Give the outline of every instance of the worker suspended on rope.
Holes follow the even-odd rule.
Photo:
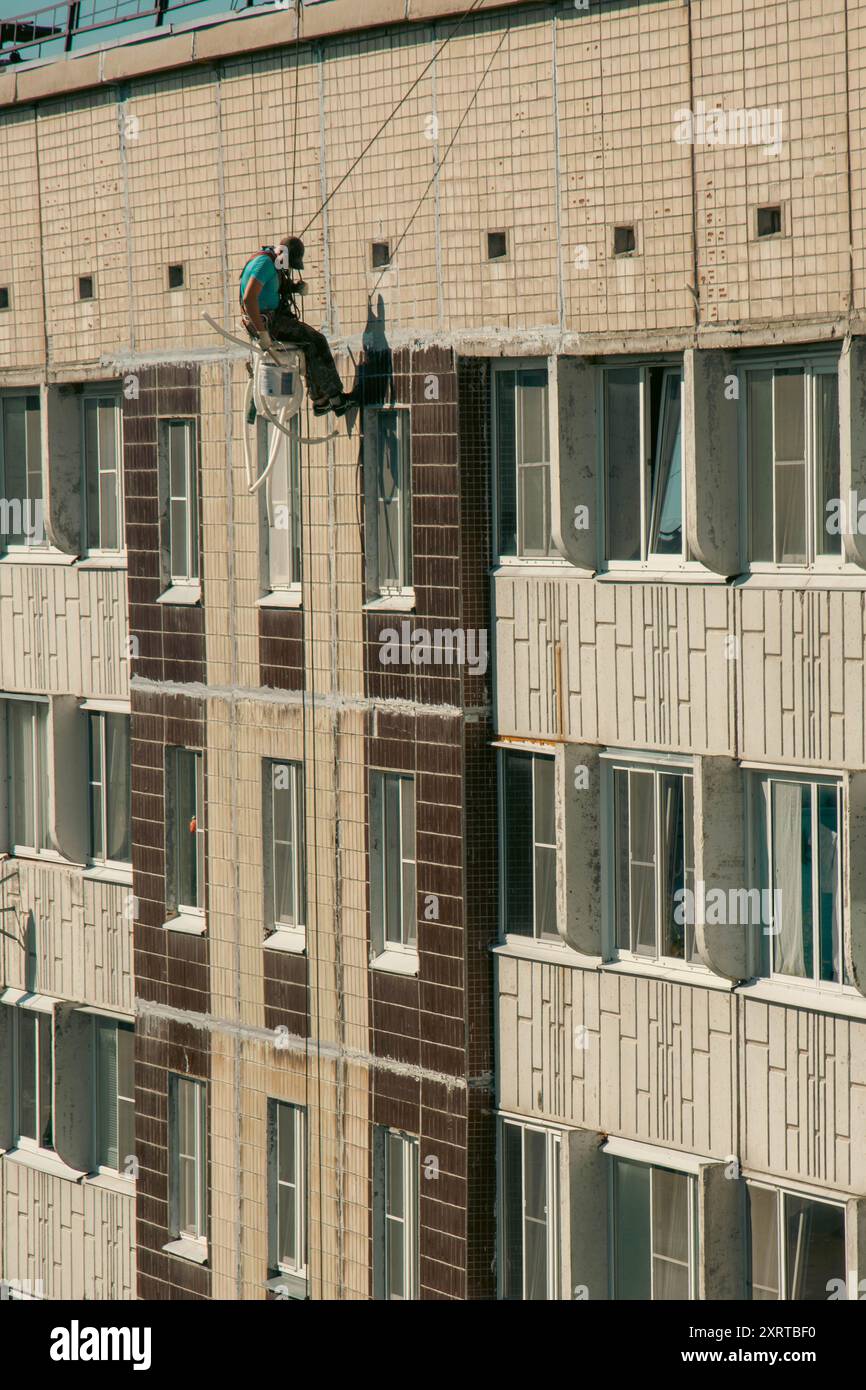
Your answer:
[[[293,271],[303,271],[305,247],[298,237],[284,237],[277,247],[266,246],[244,266],[240,280],[240,296],[244,326],[265,351],[274,343],[294,347],[303,352],[307,385],[315,414],[320,416],[332,411],[338,416],[345,415],[351,399],[346,395],[328,343],[324,335],[303,322],[296,304],[296,298],[305,295],[307,287],[303,279],[294,279]]]

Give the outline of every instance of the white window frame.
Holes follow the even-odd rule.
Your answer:
[[[863,574],[858,566],[846,561],[843,537],[839,556],[819,556],[816,549],[817,505],[817,378],[824,375],[838,376],[839,357],[834,352],[788,355],[783,353],[743,354],[736,367],[740,406],[738,416],[740,469],[739,476],[741,534],[745,537],[744,567],[749,574],[837,574],[845,571]],[[751,471],[749,457],[749,374],[768,371],[775,373],[778,369],[802,370],[807,378],[805,391],[806,493],[805,513],[807,561],[805,565],[752,560]],[[775,548],[775,502],[776,468],[774,461],[772,468],[773,507],[771,513],[774,552]],[[840,491],[841,487],[841,461],[840,457]]]
[[[15,1147],[22,1151],[45,1154],[56,1156],[55,1137],[56,1123],[55,1106],[56,1084],[55,1076],[54,1013],[17,1005],[13,1010],[12,1044],[13,1084],[13,1136]],[[45,1146],[38,1140],[20,1133],[22,1103],[20,1077],[21,1043],[20,1034],[23,1015],[35,1021],[35,1111],[37,1123],[41,1112],[42,1064],[42,1020],[46,1021],[48,1032],[48,1045],[50,1052],[50,1076],[49,1081],[51,1125],[51,1146]]]
[[[92,557],[109,556],[113,557],[126,552],[125,535],[123,471],[122,399],[116,390],[91,388],[83,393],[81,403],[82,513],[82,537],[85,555]],[[89,545],[90,518],[88,506],[89,486],[89,471],[92,465],[87,447],[86,414],[89,404],[97,402],[98,413],[106,406],[112,406],[114,414],[115,450],[116,465],[115,469],[103,469],[102,465],[98,423],[97,429],[96,489],[98,513],[98,527],[101,540],[102,526],[101,478],[103,474],[116,473],[115,509],[118,545],[112,548]]]
[[[545,1166],[545,1186],[546,1275],[547,1301],[558,1300],[562,1298],[561,1195],[562,1130],[501,1114],[497,1128],[498,1210],[497,1233],[499,1299],[506,1298],[505,1265],[505,1244],[507,1228],[507,1179],[504,1154],[506,1125],[521,1131],[521,1195],[522,1299],[526,1301],[526,1156],[525,1133],[531,1132],[543,1135],[546,1143]]]
[[[403,1229],[403,1268],[404,1272],[402,1301],[418,1299],[420,1284],[420,1141],[418,1137],[387,1126],[376,1126],[374,1132],[374,1154],[378,1217],[376,1239],[378,1297],[385,1301],[399,1301],[389,1298],[390,1278],[388,1223],[401,1225]],[[389,1212],[389,1140],[397,1140],[402,1145],[403,1155],[402,1162],[403,1176],[402,1189],[403,1215],[397,1216]]]
[[[702,571],[704,567],[689,556],[686,528],[686,498],[683,447],[684,397],[684,365],[682,359],[665,358],[661,360],[631,357],[615,359],[599,366],[597,379],[598,459],[598,477],[600,482],[598,552],[603,557],[602,572],[617,572],[691,570]],[[622,370],[638,370],[640,374],[640,530],[641,558],[633,560],[614,559],[609,556],[608,518],[610,514],[608,457],[607,378],[610,373]],[[650,550],[652,523],[652,501],[650,489],[650,468],[655,441],[651,439],[651,400],[650,371],[661,371],[663,400],[666,377],[676,374],[680,380],[681,495],[682,541],[680,554],[652,554]]]
[[[187,1241],[206,1246],[208,1215],[207,1190],[207,1093],[205,1080],[171,1072],[169,1076],[170,1217],[171,1233],[175,1240]],[[181,1084],[196,1088],[189,1093],[194,1096],[195,1111],[193,1153],[184,1155],[179,1148],[180,1126],[179,1112]],[[181,1200],[181,1168],[183,1163],[192,1163],[194,1173],[194,1211],[191,1227],[182,1225]]]
[[[103,848],[108,845],[108,828],[107,791],[108,785],[106,753],[106,716],[124,717],[127,722],[127,741],[131,753],[131,716],[123,711],[88,708],[85,712],[88,722],[88,773],[90,832],[90,852],[88,861],[91,865],[113,869],[128,873],[131,868],[131,793],[130,798],[130,857],[126,860],[117,860],[94,854],[94,788],[98,787],[100,792],[101,822],[100,831]],[[93,743],[95,726],[99,731],[100,758],[102,771],[101,779],[94,778]]]
[[[407,405],[365,406],[364,414],[365,497],[368,510],[367,535],[367,550],[368,558],[367,589],[368,599],[413,598],[414,592],[413,505],[411,447],[411,411]],[[380,454],[380,421],[384,415],[393,415],[397,421],[397,435],[399,443],[399,477],[397,501],[397,548],[400,572],[394,585],[381,581],[382,564],[379,545],[379,525],[380,507],[387,505],[382,496],[382,462]]]
[[[264,764],[266,875],[266,921],[271,933],[290,934],[303,942],[305,938],[307,913],[306,851],[305,780],[304,763],[286,759],[268,759]],[[276,777],[278,769],[286,769],[289,777],[289,791],[292,826],[292,859],[293,897],[295,905],[295,920],[289,923],[277,917],[276,889],[277,846],[274,809],[274,798],[277,790]]]
[[[709,973],[702,961],[665,955],[659,952],[659,934],[662,922],[663,885],[660,867],[662,860],[662,820],[660,812],[661,776],[676,775],[692,778],[692,808],[694,817],[694,760],[661,754],[644,755],[606,750],[601,754],[601,782],[603,845],[602,868],[602,908],[605,931],[605,958],[609,961],[622,961],[705,975]],[[636,952],[618,945],[616,886],[618,879],[614,777],[616,771],[652,773],[655,823],[654,866],[656,949],[654,954]],[[694,940],[695,925],[690,924]],[[693,854],[695,837],[693,825]]]
[[[166,837],[173,837],[174,842],[171,852],[172,883],[167,884],[168,900],[176,915],[167,925],[173,925],[178,920],[194,918],[204,921],[206,909],[206,863],[205,822],[204,754],[202,750],[170,745],[166,751]],[[188,904],[181,901],[179,878],[178,768],[178,754],[194,757],[196,773],[195,839],[197,886],[201,904]]]
[[[43,536],[39,542],[9,543],[5,535],[0,534],[0,554],[19,556],[50,549],[49,542],[44,523],[45,509],[45,480],[42,465],[42,401],[39,386],[32,389],[0,389],[0,489],[5,498],[7,494],[5,451],[5,404],[11,400],[36,400],[40,429],[39,459],[40,497],[30,499],[30,475],[36,471],[30,467],[29,460],[25,463],[25,477],[27,481],[26,497],[18,499],[23,509],[25,503],[40,504],[43,510]]]
[[[405,877],[407,865],[414,870],[416,914],[418,889],[417,874],[417,780],[413,774],[387,769],[371,768],[369,772],[371,909],[371,933],[374,964],[382,968],[417,966],[418,956],[417,936],[418,928],[417,914],[414,923],[414,938],[407,930],[404,911]],[[385,787],[389,778],[399,782],[399,824],[397,828],[400,890],[399,897],[400,941],[387,938],[388,921],[388,897],[387,893],[388,863]],[[415,839],[410,852],[404,841],[404,799],[407,785],[412,789]],[[378,813],[380,817],[380,829],[382,846],[380,862],[376,862],[373,846],[374,818]],[[377,896],[381,911],[377,912]]]
[[[763,929],[758,964],[759,976],[793,989],[859,998],[859,991],[846,981],[845,945],[850,928],[847,914],[844,876],[848,806],[843,775],[838,773],[806,770],[749,767],[747,771],[748,799],[747,831],[750,850],[751,888],[770,890],[770,930]],[[811,977],[802,977],[775,970],[774,900],[771,889],[773,876],[772,853],[773,815],[771,790],[767,800],[768,814],[764,832],[767,854],[768,883],[763,884],[758,863],[758,826],[760,785],[764,783],[783,782],[807,785],[811,790],[812,827],[817,825],[817,796],[819,787],[835,788],[837,813],[837,888],[840,917],[840,940],[839,981],[820,980],[820,942],[813,930],[813,972]],[[818,923],[820,889],[816,843],[813,835],[812,924]]]
[[[616,1237],[617,1197],[617,1176],[619,1163],[626,1162],[650,1169],[649,1205],[650,1245],[650,1287],[653,1291],[655,1275],[653,1264],[655,1256],[653,1244],[653,1198],[652,1189],[653,1175],[656,1170],[668,1171],[687,1180],[688,1203],[689,1301],[696,1301],[699,1296],[700,1228],[698,1201],[698,1177],[677,1167],[675,1160],[668,1164],[653,1162],[643,1162],[639,1159],[626,1158],[617,1154],[609,1154],[608,1159],[608,1197],[610,1272],[610,1299],[616,1302],[617,1278],[617,1241]],[[667,1263],[682,1264],[665,1256],[657,1256]]]
[[[308,1259],[307,1242],[307,1113],[305,1107],[269,1097],[267,1119],[268,1129],[269,1257],[269,1266],[272,1271],[289,1274],[306,1279]],[[279,1175],[279,1128],[278,1119],[280,1106],[291,1112],[295,1161],[295,1181],[293,1185],[285,1182]],[[296,1241],[294,1261],[286,1262],[279,1258],[279,1214],[282,1200],[293,1202],[294,1208]]]
[[[200,541],[200,501],[198,491],[197,460],[198,454],[196,421],[191,417],[160,417],[158,421],[159,449],[159,469],[165,530],[164,540],[160,543],[164,546],[164,582],[168,589],[199,589],[201,580],[199,547]],[[185,439],[184,452],[184,494],[172,493],[170,457],[170,432],[172,426],[183,426]],[[172,567],[172,513],[174,504],[182,505],[188,562],[186,574],[176,574]]]
[[[6,767],[9,851],[11,856],[29,858],[55,855],[52,848],[49,810],[51,798],[50,784],[51,770],[50,710],[47,696],[20,696],[4,693],[5,713]],[[31,729],[42,731],[43,776],[39,776],[38,737],[31,737],[31,760],[30,775],[32,779],[35,812],[34,821],[43,825],[45,845],[31,846],[14,840],[14,821],[12,783],[14,775],[9,714],[12,706],[30,706],[31,718]],[[41,801],[44,794],[44,807]]]
[[[754,1287],[766,1288],[760,1285],[755,1286],[752,1281],[752,1242],[751,1207],[747,1196],[747,1207],[749,1214],[747,1225],[749,1248],[749,1291],[752,1301],[802,1301],[788,1299],[788,1263],[786,1231],[786,1200],[792,1198],[832,1207],[843,1213],[844,1239],[846,1251],[846,1273],[847,1269],[847,1243],[848,1227],[846,1203],[818,1196],[810,1192],[804,1192],[792,1187],[780,1186],[758,1179],[746,1178],[746,1186],[750,1189],[755,1188],[773,1193],[776,1198],[777,1270],[779,1281],[778,1298],[774,1300],[755,1300],[752,1292]]]
[[[536,857],[536,849],[553,849],[555,856],[555,899],[557,918],[559,914],[558,889],[562,868],[560,848],[557,842],[550,843],[536,839],[536,764],[542,759],[554,764],[554,825],[556,821],[555,754],[516,745],[498,749],[497,788],[499,855],[499,937],[501,942],[518,945],[530,942],[552,943],[564,940],[559,933],[541,933],[538,929],[538,915]],[[532,851],[533,873],[533,930],[531,935],[506,932],[506,907],[509,891],[505,836],[507,820],[506,775],[505,769],[507,756],[512,753],[532,757],[532,816],[533,828]]]
[[[552,452],[550,408],[550,367],[548,359],[527,358],[498,359],[491,364],[490,382],[491,492],[493,515],[492,555],[499,566],[548,566],[567,567],[570,563],[560,555],[553,542]],[[517,457],[517,444],[515,443],[515,499],[516,511],[515,548],[513,552],[501,551],[500,487],[498,401],[498,379],[503,373],[544,371],[546,378],[546,399],[543,417],[545,422],[547,461],[523,465]],[[520,470],[529,467],[546,468],[548,518],[550,525],[547,554],[542,555],[523,554],[520,498]],[[515,441],[520,427],[515,423]],[[515,405],[516,420],[519,407]]]
[[[129,1022],[95,1015],[92,1019],[93,1044],[92,1115],[96,1172],[111,1176],[125,1175],[125,1161],[130,1155],[121,1153],[121,1105],[128,1105],[131,1109],[133,1120],[133,1139],[135,1106],[134,1087],[134,1056],[133,1061],[133,1094],[127,1095],[121,1091],[120,1068],[118,1062],[118,1037],[121,1030],[131,1036],[134,1048],[134,1025]],[[99,1032],[113,1028],[115,1036],[114,1041],[115,1094],[114,1099],[116,1114],[115,1122],[117,1135],[118,1161],[117,1168],[102,1162],[104,1119],[100,1102],[99,1072]]]
[[[260,417],[258,422],[257,443],[260,475],[264,473],[273,450],[277,449],[272,470],[264,487],[259,490],[262,545],[262,587],[264,594],[291,600],[290,606],[299,606],[302,594],[302,531],[301,490],[302,448],[300,437],[300,416],[296,415],[290,423],[291,437],[286,436]],[[286,580],[275,580],[272,563],[272,531],[287,530],[290,577]],[[281,468],[284,472],[286,502],[275,501],[274,496]],[[286,511],[288,524],[285,528],[276,524],[280,507]]]

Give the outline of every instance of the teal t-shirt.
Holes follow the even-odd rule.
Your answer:
[[[260,254],[252,259],[243,270],[240,283],[242,298],[245,293],[250,279],[254,278],[261,282],[262,288],[259,299],[259,308],[266,313],[277,309],[279,302],[279,275],[272,260],[268,255]]]

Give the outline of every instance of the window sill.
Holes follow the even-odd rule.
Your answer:
[[[492,954],[510,958],[530,960],[596,970],[602,966],[601,956],[585,956],[578,952],[565,941],[541,940],[534,938],[520,938],[510,937],[491,947]]]
[[[788,986],[774,979],[758,979],[736,987],[736,993],[742,998],[840,1017],[866,1019],[866,999],[850,986],[828,986],[825,990],[809,984]]]
[[[734,992],[734,984],[731,980],[716,974],[703,965],[678,965],[674,963],[664,963],[650,959],[643,961],[628,959],[615,959],[601,963],[601,967],[606,973],[628,975],[645,978],[651,978],[693,987],[714,989],[728,993]]]
[[[194,585],[172,585],[157,597],[156,604],[161,605],[195,606],[200,603],[202,597],[200,584]]]
[[[266,1280],[265,1287],[269,1291],[280,1294],[287,1301],[304,1300],[308,1299],[308,1284],[306,1276],[291,1272],[279,1272]]]
[[[296,610],[301,609],[303,605],[303,592],[299,589],[273,590],[258,599],[255,604],[259,608],[270,608]]]
[[[771,590],[849,590],[860,591],[866,588],[866,572],[855,567],[847,567],[843,569],[823,571],[810,570],[775,572],[754,571],[732,580],[732,587]]]
[[[204,914],[181,913],[163,923],[163,929],[196,935],[204,935],[206,931],[206,922]]]
[[[125,553],[118,553],[117,555],[87,556],[76,562],[76,569],[80,571],[127,571],[127,558]]]
[[[68,859],[53,850],[46,850],[38,851],[34,850],[14,848],[7,852],[3,862],[16,861],[23,863],[38,864],[42,866],[49,865],[54,865],[58,867],[83,869],[87,866],[82,863]]]
[[[101,865],[90,865],[85,868],[82,875],[83,880],[110,884],[118,886],[131,887],[133,883],[133,877],[131,865],[128,870]]]
[[[166,1243],[162,1248],[164,1252],[200,1265],[206,1264],[208,1259],[208,1250],[206,1242],[182,1237]]]
[[[598,572],[596,578],[601,583],[636,583],[645,584],[652,583],[725,586],[729,583],[726,577],[706,569],[696,569],[689,567],[677,568],[641,566],[630,568],[605,569]]]
[[[84,1175],[81,1171],[70,1167],[52,1151],[23,1149],[16,1147],[5,1152],[5,1159],[38,1172],[72,1182],[81,1183]]]
[[[0,565],[12,565],[16,564],[31,565],[48,565],[71,566],[76,564],[78,557],[54,550],[41,550],[35,549],[7,550],[0,557]]]
[[[135,1197],[136,1187],[135,1178],[107,1172],[87,1176],[84,1181],[85,1186],[93,1187],[131,1198]]]
[[[417,976],[420,968],[418,956],[414,953],[391,950],[386,950],[370,959],[370,967],[388,973],[400,974],[407,976]]]
[[[363,612],[414,612],[416,607],[416,599],[414,591],[403,594],[384,595],[367,601],[363,606]]]
[[[561,578],[567,575],[584,576],[590,575],[592,571],[580,569],[569,561],[560,557],[551,557],[534,559],[518,557],[507,557],[491,568],[492,579],[507,578],[524,578],[530,574],[536,577],[550,577]]]
[[[306,935],[305,931],[278,928],[267,936],[263,942],[263,949],[272,950],[301,955],[306,952]]]

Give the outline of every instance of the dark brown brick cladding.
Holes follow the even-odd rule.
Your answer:
[[[196,682],[205,680],[204,620],[202,604],[191,606],[157,604],[163,586],[160,568],[160,532],[157,422],[160,417],[194,417],[199,448],[198,471],[198,494],[201,499],[200,437],[201,430],[199,370],[196,366],[158,366],[138,371],[138,396],[123,399],[124,476],[130,634],[139,644],[131,663],[131,673],[154,680]],[[203,595],[206,587],[201,549],[199,559]]]
[[[265,948],[263,952],[265,1025],[267,1029],[287,1028],[290,1034],[302,1037],[309,1036],[308,956]]]
[[[299,609],[264,608],[259,609],[258,623],[259,643],[260,682],[263,687],[294,691],[304,690],[305,681],[304,630],[303,612]]]

